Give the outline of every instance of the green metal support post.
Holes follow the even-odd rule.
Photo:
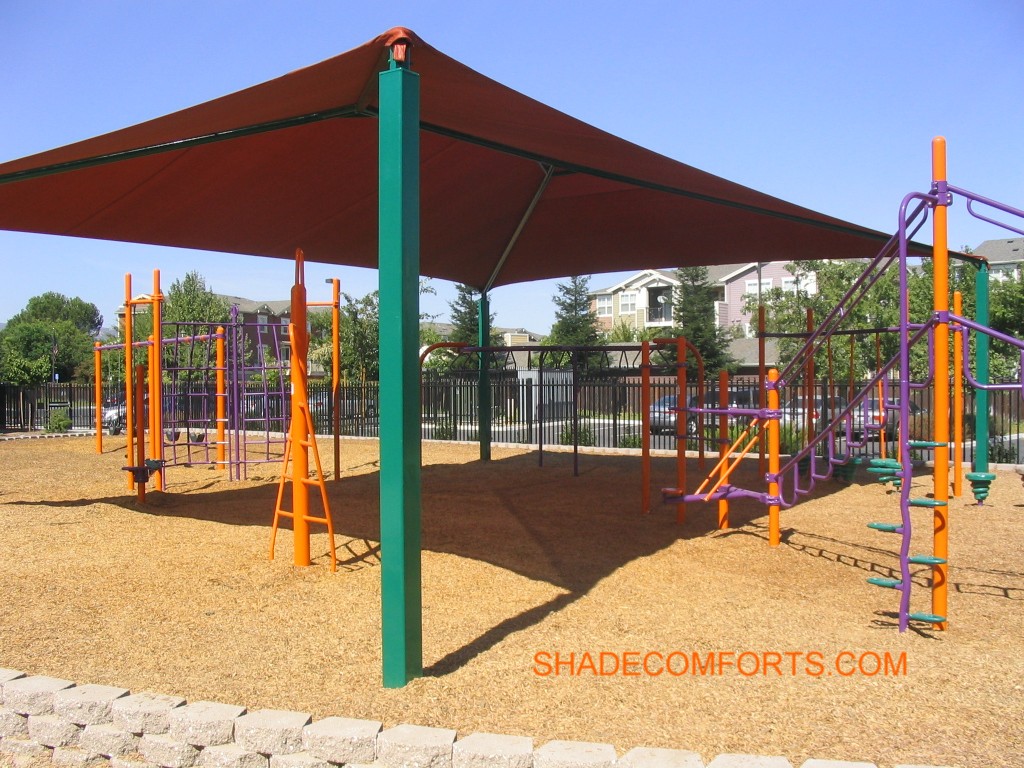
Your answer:
[[[387,406],[380,409],[380,498],[383,686],[395,689],[422,675],[421,506],[420,487],[420,395],[418,369],[419,278],[419,76],[409,69],[408,45],[401,42],[392,47],[390,67],[379,74],[379,258],[380,375],[381,402]]]
[[[975,445],[973,467],[974,472],[988,473],[989,469],[989,391],[979,389],[975,394]],[[989,269],[987,263],[983,262],[978,265],[975,283],[975,318],[978,323],[987,327],[989,323]],[[975,357],[976,362],[975,379],[982,384],[988,384],[990,372],[989,361],[989,336],[984,333],[975,333],[976,342]]]
[[[492,414],[491,391],[489,377],[488,358],[486,354],[480,353],[479,359],[478,400],[479,407],[478,420],[478,433],[481,461],[491,461],[491,440]],[[478,315],[478,347],[490,347],[490,325],[489,300],[486,291],[482,291],[477,303]]]

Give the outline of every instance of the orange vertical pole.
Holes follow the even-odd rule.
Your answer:
[[[224,326],[219,326],[216,330],[215,350],[216,360],[216,418],[217,422],[216,437],[217,442],[216,457],[218,470],[226,469],[226,349],[225,336],[226,332]]]
[[[687,351],[685,338],[677,337],[676,342],[677,372],[676,381],[678,394],[677,407],[685,406],[687,399],[687,374],[686,365]],[[686,423],[683,423],[683,440],[676,439],[676,463],[677,487],[680,493],[685,492],[686,484]],[[678,524],[685,522],[685,503],[679,503],[677,507],[676,518]],[[679,432],[679,418],[681,414],[677,414],[676,423],[677,427],[676,431]]]
[[[340,431],[340,353],[340,282],[339,278],[332,278],[332,376],[333,408],[334,473],[334,479],[337,483],[341,478]]]
[[[962,328],[954,331],[953,340],[953,467],[952,492],[953,497],[959,498],[962,494],[963,415],[964,406],[963,389],[963,371]],[[962,295],[960,291],[954,291],[954,313],[959,316],[963,316],[962,305]]]
[[[126,432],[135,431],[137,452],[133,466],[140,467],[145,467],[145,414],[141,407],[136,413],[134,424],[126,424]],[[134,392],[137,403],[141,403],[144,399],[145,385],[145,366],[138,364],[134,370]],[[146,496],[146,482],[140,482],[136,484],[138,501],[145,502]]]
[[[149,441],[148,453],[151,458],[157,459],[162,435],[158,430],[158,420],[156,415],[159,405],[155,388],[156,382],[154,378],[155,370],[155,334],[150,334],[148,340],[146,368],[148,372],[145,396],[148,406],[143,406],[144,420],[149,431]],[[154,472],[152,476],[154,480],[154,488],[162,491],[162,485],[159,478],[159,472]]]
[[[641,512],[646,514],[651,512],[650,493],[651,467],[650,439],[650,341],[643,341],[641,347],[641,404],[642,458],[642,493]]]
[[[774,416],[768,420],[767,424],[769,451],[768,471],[770,479],[768,485],[768,493],[770,497],[779,498],[780,486],[776,478],[780,469],[780,422],[778,416]],[[779,546],[781,540],[780,531],[780,505],[772,502],[769,506],[769,544],[773,547]],[[778,389],[770,388],[767,394],[767,408],[778,412],[780,405]],[[768,373],[768,381],[774,384],[779,380],[778,370],[773,368]]]
[[[101,344],[97,340],[94,344],[94,398],[95,414],[96,436],[95,444],[96,448],[96,453],[102,454],[102,353],[100,349]]]
[[[131,466],[134,461],[134,446],[135,428],[133,400],[134,394],[133,379],[134,375],[133,352],[133,322],[132,283],[130,273],[125,275],[124,359],[125,365],[125,423],[126,445],[126,465]],[[132,491],[135,487],[134,476],[128,472],[128,489]]]
[[[764,306],[759,304],[758,319],[758,354],[759,358],[758,373],[759,393],[758,406],[763,411],[767,406],[767,401],[765,385],[767,369],[766,364],[766,315]],[[766,434],[764,430],[760,430],[758,443],[759,465],[759,472],[763,474],[767,470],[766,463]]]
[[[162,304],[163,298],[161,289],[160,272],[157,268],[153,270],[153,290],[151,298],[151,313],[153,325],[153,333],[150,350],[150,424],[151,433],[150,442],[151,449],[150,454],[162,468],[163,456],[163,397],[162,374]],[[160,468],[155,474],[155,486],[157,490],[164,491],[164,473]]]
[[[292,469],[293,554],[294,566],[304,567],[310,565],[309,494],[307,480],[309,476],[308,445],[309,436],[304,413],[308,406],[305,364],[308,348],[308,337],[303,253],[301,249],[296,249],[295,283],[291,291],[291,322],[293,326],[293,341],[290,353],[291,395],[291,419],[290,430]]]
[[[718,454],[721,462],[720,478],[724,481],[728,475],[728,466],[727,458],[731,441],[728,434],[728,416],[720,413],[719,418],[718,432],[719,448]],[[719,372],[719,408],[726,409],[729,404],[729,374],[725,369]],[[729,501],[721,497],[718,501],[718,529],[725,529],[729,527]]]
[[[947,615],[948,514],[949,484],[948,472],[949,450],[949,347],[948,324],[943,316],[949,309],[947,202],[944,198],[947,176],[945,139],[937,136],[932,143],[933,186],[940,199],[933,212],[933,308],[942,320],[934,326],[933,362],[935,394],[933,429],[934,458],[933,499],[940,504],[933,508],[933,554],[943,562],[933,566],[932,589],[932,614],[943,617]],[[947,629],[947,621],[937,625],[941,629]]]

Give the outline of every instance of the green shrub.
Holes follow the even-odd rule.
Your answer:
[[[50,433],[66,433],[71,429],[72,421],[66,412],[62,410],[55,410],[50,412],[47,429],[46,431]]]
[[[642,448],[642,436],[638,434],[629,434],[621,437],[618,442],[618,447],[623,448]]]
[[[581,424],[578,428],[578,446],[594,446],[596,442],[593,431],[589,426]],[[570,422],[563,425],[559,438],[559,445],[573,445],[573,424]]]

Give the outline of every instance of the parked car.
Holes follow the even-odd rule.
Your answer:
[[[868,398],[857,404],[851,414],[851,434],[856,438],[860,438],[865,434],[865,424],[869,433],[883,433],[885,440],[896,439],[899,415],[896,410],[888,408],[882,409],[878,398]],[[911,419],[924,411],[920,406],[912,401],[909,405]]]
[[[676,433],[677,429],[677,416],[678,396],[673,394],[664,396],[655,401],[649,408],[649,429],[652,434],[658,434],[663,432]]]
[[[673,394],[661,397],[650,406],[650,430],[653,435],[662,432],[676,433],[677,429],[678,403],[678,396]],[[729,408],[752,408],[758,405],[756,391],[751,389],[729,390]],[[686,416],[686,434],[691,437],[696,435],[700,415],[689,411]],[[718,390],[706,390],[704,396],[704,408],[716,408],[720,407]],[[716,428],[718,418],[713,414],[704,414],[705,427]],[[700,400],[699,395],[690,395],[687,408],[699,408]]]
[[[814,399],[812,409],[812,417],[815,433],[819,433],[833,421],[842,411],[846,409],[849,403],[845,397],[837,396],[833,398],[826,398],[818,397]],[[797,396],[788,401],[783,407],[780,420],[783,425],[787,425],[796,430],[801,431],[806,428],[806,399],[802,396]]]
[[[102,427],[109,435],[114,436],[118,435],[125,429],[126,415],[126,405],[123,398],[108,398],[104,403],[101,416],[101,421]],[[144,407],[148,412],[148,395],[144,402]],[[143,418],[147,418],[146,414]]]

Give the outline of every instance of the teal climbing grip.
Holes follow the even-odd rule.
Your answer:
[[[902,589],[902,581],[896,579],[876,577],[868,577],[867,582],[873,585],[885,588],[896,589]]]
[[[986,472],[970,472],[965,475],[966,479],[971,483],[972,493],[979,504],[988,498],[991,485],[995,478],[995,474]]]
[[[870,522],[866,527],[884,532],[897,533],[902,533],[903,529],[901,525],[896,523]]]
[[[934,508],[947,506],[947,501],[943,500],[928,498],[913,498],[908,501],[910,506],[921,507]]]
[[[912,440],[908,442],[909,448],[927,448],[948,447],[949,444],[944,442],[929,441],[925,440]]]
[[[943,558],[927,555],[916,555],[908,557],[908,563],[923,565],[936,565],[945,564],[947,561]]]
[[[870,467],[902,468],[901,462],[895,459],[887,458],[872,458],[870,461]]]
[[[910,613],[907,617],[911,620],[934,624],[945,623],[947,619],[945,617],[934,614],[924,613]]]

